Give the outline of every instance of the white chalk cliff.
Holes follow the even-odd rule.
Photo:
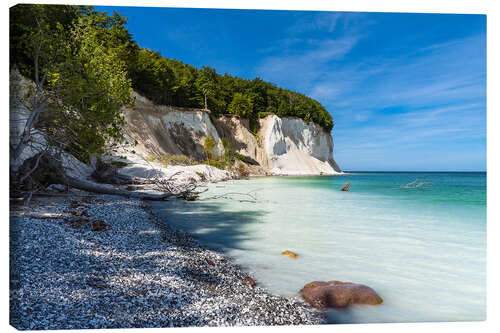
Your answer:
[[[257,174],[290,175],[331,175],[341,173],[340,169],[333,159],[333,141],[331,135],[318,125],[312,122],[308,123],[299,118],[287,117],[281,118],[275,115],[270,115],[260,120],[260,129],[256,137],[249,131],[248,120],[233,116],[222,116],[212,122],[209,112],[205,110],[155,105],[144,97],[136,94],[135,108],[124,110],[125,118],[127,122],[126,131],[130,138],[137,140],[138,144],[136,150],[144,155],[153,154],[160,155],[164,153],[181,154],[197,159],[203,159],[203,142],[208,135],[216,141],[215,155],[223,154],[224,150],[221,139],[226,138],[233,143],[236,151],[248,158],[246,162],[251,168],[252,173]]]
[[[336,174],[342,172],[333,159],[333,141],[331,135],[323,130],[320,126],[312,122],[306,123],[302,119],[287,117],[281,118],[275,115],[271,115],[261,120],[261,128],[259,132],[259,138],[261,138],[265,158],[262,162],[272,174],[283,175],[303,175]]]
[[[216,129],[212,123],[208,111],[199,109],[175,107],[154,104],[147,99],[134,92],[135,102],[134,107],[125,109],[124,113],[126,121],[125,131],[129,137],[136,140],[139,144],[139,151],[145,153],[161,155],[165,153],[180,154],[188,156],[198,160],[203,158],[203,146],[205,138],[209,136],[213,138],[216,144],[213,152],[215,156],[222,154],[224,150],[221,140]]]

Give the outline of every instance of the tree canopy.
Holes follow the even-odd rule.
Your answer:
[[[235,114],[250,119],[251,123],[259,118],[271,113],[281,116],[292,116],[315,122],[328,131],[333,128],[333,121],[329,112],[318,102],[300,93],[280,88],[273,84],[257,78],[250,80],[232,76],[227,73],[223,75],[216,73],[215,69],[205,66],[199,69],[180,61],[163,57],[157,52],[140,48],[139,53],[146,53],[150,55],[141,59],[141,66],[135,68],[132,84],[136,91],[157,103],[185,107],[205,108],[204,99],[206,95],[208,107],[215,115],[228,114]],[[172,83],[168,85],[159,84],[168,77]],[[151,68],[159,68],[152,72]]]
[[[281,116],[292,116],[315,122],[328,131],[333,128],[333,120],[328,111],[318,102],[300,93],[280,88],[273,84],[257,78],[250,80],[232,76],[228,74],[218,74],[214,68],[204,66],[200,69],[177,60],[164,57],[158,52],[140,47],[132,38],[125,26],[127,20],[116,12],[111,16],[96,11],[91,7],[84,6],[34,5],[17,5],[10,9],[10,56],[11,66],[17,66],[23,75],[32,78],[34,74],[34,62],[33,49],[27,48],[29,37],[38,31],[37,21],[34,17],[46,23],[46,30],[54,34],[76,34],[88,36],[89,40],[85,42],[76,40],[70,47],[73,57],[69,63],[65,55],[60,60],[74,67],[68,71],[80,74],[81,83],[78,79],[74,88],[88,97],[95,92],[94,99],[86,105],[87,110],[113,109],[126,102],[126,87],[129,83],[134,90],[158,104],[186,107],[204,108],[206,99],[207,106],[215,116],[223,114],[235,114],[249,119],[253,131],[257,129],[259,118],[271,113]],[[88,91],[84,91],[92,81],[96,85]],[[82,68],[95,74],[83,75]],[[114,91],[117,82],[125,84]],[[116,103],[103,96],[114,96]],[[118,130],[118,126],[107,126],[108,129]],[[118,113],[113,113],[112,117],[119,118]],[[68,101],[73,106],[75,101]],[[54,72],[52,78],[58,73]]]
[[[124,44],[121,38],[126,30],[121,29],[125,21],[117,15],[110,17],[93,12],[91,9],[82,7],[70,12],[66,6],[56,6],[59,10],[77,14],[70,23],[53,22],[55,10],[49,10],[43,5],[19,5],[10,10],[18,18],[23,13],[32,15],[32,25],[21,29],[16,22],[11,22],[11,34],[17,35],[18,41],[26,47],[22,50],[18,47],[11,48],[11,52],[20,56],[15,61],[22,73],[33,80],[34,86],[24,98],[24,103],[37,117],[34,127],[44,132],[46,140],[54,147],[58,147],[70,152],[83,161],[88,161],[92,155],[102,155],[111,144],[123,141],[121,129],[124,121],[121,111],[123,106],[131,104],[131,85],[124,56]],[[20,59],[32,60],[24,62]]]

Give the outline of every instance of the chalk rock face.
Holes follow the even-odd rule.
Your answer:
[[[371,288],[367,286],[350,282],[332,281],[327,282],[321,281],[315,281],[304,286],[298,293],[312,306],[319,309],[324,310],[328,308],[340,308],[349,306],[355,304],[377,305],[383,302],[382,298]]]
[[[119,155],[125,157],[124,162],[129,163],[120,169],[120,173],[128,176],[144,178],[149,178],[158,177],[167,179],[173,177],[174,182],[179,184],[184,184],[191,181],[198,183],[213,182],[217,182],[227,180],[232,178],[232,174],[228,171],[219,169],[208,165],[203,164],[186,166],[174,165],[165,166],[157,161],[153,162],[146,161],[141,154],[136,153],[132,153],[128,151],[119,151]]]
[[[249,120],[233,115],[223,115],[216,120],[214,124],[220,136],[226,138],[233,143],[234,149],[243,155],[251,158],[261,164],[261,161],[266,158],[263,151],[260,146],[260,144],[255,136],[250,132],[249,125]]]
[[[281,118],[275,115],[271,115],[261,120],[261,127],[259,134],[265,154],[267,160],[262,162],[273,174],[282,175],[312,175],[325,174],[329,175],[341,173],[340,169],[333,159],[333,141],[329,133],[325,132],[320,126],[312,122],[307,123],[301,119],[288,117]]]
[[[205,159],[203,152],[203,146],[205,138],[209,136],[213,138],[216,144],[213,153],[215,157],[224,153],[224,149],[220,138],[217,131],[210,120],[209,111],[198,109],[176,107],[160,105],[156,105],[141,95],[133,93],[136,100],[134,109],[124,109],[124,115],[127,122],[126,131],[129,138],[137,140],[139,144],[138,150],[145,155],[150,154],[162,155],[166,153],[175,154],[181,154],[199,160]]]
[[[275,115],[270,115],[260,120],[260,129],[256,136],[250,130],[248,120],[232,115],[221,116],[213,122],[207,110],[156,105],[138,94],[134,93],[136,100],[134,109],[125,109],[124,114],[127,122],[126,129],[127,137],[139,143],[134,149],[143,156],[170,154],[181,154],[197,160],[204,160],[203,147],[206,136],[212,137],[216,143],[213,154],[216,156],[225,153],[221,138],[226,138],[233,144],[235,151],[244,156],[244,160],[251,168],[251,174],[298,175],[330,175],[342,173],[333,158],[333,141],[331,135],[318,125],[312,122],[307,123],[301,119],[289,117],[281,118]]]

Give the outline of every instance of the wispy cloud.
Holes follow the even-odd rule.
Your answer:
[[[286,29],[288,33],[297,34],[314,31],[320,31],[333,32],[335,29],[341,17],[341,13],[321,13],[323,14],[318,14],[312,17],[302,18],[297,21],[292,25]]]
[[[359,39],[355,36],[348,36],[338,39],[314,40],[300,40],[302,46],[301,51],[297,51],[285,50],[282,54],[268,57],[257,67],[257,74],[271,81],[288,81],[293,80],[296,85],[300,81],[302,85],[306,84],[321,77],[321,69],[331,62],[343,58],[352,48]]]
[[[325,17],[315,17],[297,22],[287,30],[296,34],[289,37],[281,50],[263,60],[257,70],[260,76],[288,87],[298,89],[321,102],[333,115],[336,126],[333,132],[336,144],[337,157],[342,166],[342,159],[354,161],[356,154],[366,156],[376,154],[382,159],[394,160],[396,153],[402,157],[420,153],[438,160],[440,155],[429,153],[428,149],[460,153],[464,142],[475,142],[477,147],[484,145],[486,138],[486,73],[485,34],[480,34],[407,49],[402,52],[398,49],[377,52],[372,49],[366,54],[354,53],[355,47],[360,46],[369,38],[369,33],[359,28],[368,25],[347,19],[350,15],[333,14]],[[307,32],[320,31],[333,33],[314,39],[306,39]]]

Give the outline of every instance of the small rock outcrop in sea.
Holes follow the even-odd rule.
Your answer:
[[[350,186],[350,182],[346,183],[346,184],[342,186],[341,191],[349,191]]]
[[[382,298],[371,288],[367,286],[350,282],[332,281],[327,282],[321,281],[316,281],[305,285],[299,292],[306,302],[315,308],[322,310],[326,310],[328,308],[341,308],[356,304],[378,305],[383,302]]]

